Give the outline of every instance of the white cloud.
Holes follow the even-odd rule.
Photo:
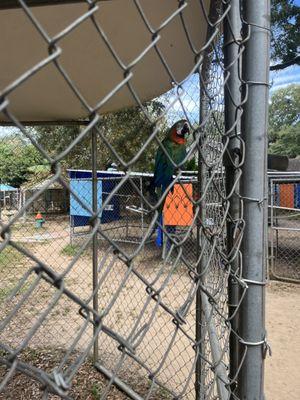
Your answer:
[[[271,88],[271,92],[278,89],[295,83],[300,84],[300,66],[293,66],[284,70],[271,72],[270,77],[270,83],[272,84]]]

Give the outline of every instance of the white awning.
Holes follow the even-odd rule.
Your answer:
[[[92,109],[124,80],[124,72],[115,60],[89,18],[56,43],[63,53],[57,59]],[[90,114],[76,97],[53,63],[49,63],[6,96],[9,101],[9,110],[21,121],[63,121],[85,119]],[[0,52],[1,56],[0,71],[0,90],[2,94],[9,85],[48,56],[48,45],[25,13],[22,8],[0,10]],[[128,66],[151,44],[152,36],[132,0],[112,0],[98,2],[98,10],[94,15],[122,62]],[[157,44],[167,64],[177,81],[183,80],[192,70],[195,64],[195,55],[191,48],[179,14],[159,32],[160,37]],[[131,70],[133,76],[130,82],[141,102],[157,97],[171,88],[171,79],[153,46]],[[50,37],[55,36],[88,11],[87,3],[32,7],[31,11]],[[203,46],[206,38],[207,23],[202,9],[198,0],[191,0],[182,12],[191,40],[197,51]],[[140,2],[151,26],[156,29],[178,9],[178,0],[141,0]],[[137,104],[126,86],[112,96],[97,111],[104,113]],[[0,122],[7,121],[6,117],[0,112]],[[206,0],[206,11],[208,12],[209,0]]]

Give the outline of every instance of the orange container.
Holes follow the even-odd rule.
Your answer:
[[[280,206],[283,207],[293,208],[294,206],[294,184],[280,184]]]
[[[182,184],[184,185],[175,184],[173,193],[169,192],[165,202],[163,211],[164,221],[164,225],[173,226],[191,226],[193,219],[193,205],[189,198],[192,198],[193,193],[193,189],[192,184]]]

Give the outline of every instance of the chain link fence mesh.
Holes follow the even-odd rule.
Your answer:
[[[300,247],[299,243],[300,235],[300,174],[294,173],[289,175],[283,173],[276,176],[270,175],[269,180],[269,226],[270,224],[269,243],[270,275],[278,279],[299,281],[300,277],[299,265],[300,255]]]
[[[239,342],[244,356],[248,346],[231,327],[231,320],[239,310],[239,302],[234,314],[228,315],[228,280],[233,280],[239,286],[242,300],[248,285],[241,278],[240,247],[243,230],[243,214],[232,217],[229,211],[231,199],[239,185],[243,158],[237,164],[233,161],[235,181],[231,192],[227,194],[224,160],[231,138],[238,139],[243,154],[244,143],[235,128],[240,118],[239,112],[233,125],[224,129],[224,97],[229,67],[224,66],[224,23],[230,9],[230,1],[193,1],[170,1],[169,13],[159,23],[153,24],[147,18],[148,2],[133,0],[129,6],[135,8],[135,16],[148,32],[148,40],[133,60],[123,61],[121,48],[111,41],[100,21],[101,11],[106,2],[85,1],[76,19],[68,22],[55,35],[47,33],[47,24],[39,21],[33,3],[20,0],[15,5],[42,38],[46,55],[24,67],[23,73],[1,89],[0,107],[5,119],[17,129],[16,139],[9,136],[2,140],[21,140],[39,154],[40,162],[49,169],[41,181],[21,186],[18,205],[12,212],[3,204],[1,210],[1,243],[0,266],[1,282],[0,369],[2,398],[17,398],[16,388],[21,385],[30,398],[124,398],[128,396],[137,399],[237,399],[236,376],[229,377],[229,337],[234,336]],[[27,127],[13,110],[15,92],[50,66],[54,68],[86,113],[84,121],[68,132],[56,127]],[[124,77],[110,89],[105,96],[92,105],[64,66],[64,44],[77,28],[88,24],[93,27],[106,51],[101,57],[110,57],[112,64]],[[187,141],[187,154],[181,162],[171,161],[175,173],[169,186],[153,201],[150,188],[153,177],[153,162],[158,148],[171,160],[163,140],[169,128],[180,119],[187,120],[191,133]],[[146,103],[139,97],[139,84],[134,80],[136,68],[147,59],[148,52],[158,58],[171,90]],[[172,61],[163,54],[160,44],[173,22],[185,33],[187,51],[194,59],[193,67],[183,80],[178,80],[172,70]],[[135,107],[102,115],[102,110],[111,99],[122,95],[123,89],[129,92]],[[205,44],[198,43],[190,32],[188,11],[192,6],[207,31]],[[245,40],[234,38],[239,49],[237,58],[231,61],[240,65]],[[227,221],[234,225],[232,247],[228,250]],[[118,165],[115,171],[104,170],[108,160]],[[92,352],[96,369],[87,373]],[[115,389],[114,384],[126,392],[126,396]],[[90,85],[99,84],[90,76]],[[235,107],[240,110],[245,97]]]

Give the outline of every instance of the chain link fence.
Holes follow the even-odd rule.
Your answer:
[[[270,237],[269,242],[270,275],[278,279],[295,281],[299,282],[300,274],[299,268],[300,252],[300,187],[300,173],[284,173],[269,175],[269,197],[270,201],[269,212]]]
[[[259,358],[267,349],[264,330],[254,337],[239,317],[243,302],[253,294],[252,287],[263,289],[264,282],[258,282],[244,275],[241,244],[247,217],[243,211],[251,201],[260,213],[263,200],[240,194],[240,188],[246,145],[241,133],[241,115],[248,98],[248,87],[257,85],[255,80],[241,76],[242,57],[253,30],[268,31],[244,11],[239,1],[124,1],[61,1],[18,1],[4,1],[0,9],[0,19],[20,22],[16,46],[1,53],[19,52],[21,62],[18,74],[1,81],[0,109],[2,125],[14,126],[25,147],[38,153],[44,173],[43,178],[30,189],[21,188],[19,205],[13,213],[1,213],[0,294],[0,398],[25,398],[104,399],[240,399],[246,387],[247,373],[243,369],[253,349],[261,349]],[[169,149],[164,139],[176,121],[185,120],[191,132],[185,142],[186,152],[181,161]],[[153,191],[154,159],[159,148],[171,172],[168,184]],[[31,55],[29,46],[25,55],[21,52],[22,27],[27,27],[39,43],[40,51]],[[26,88],[32,94],[30,114],[33,120],[24,120]],[[69,109],[80,110],[80,121],[65,121],[62,116]],[[55,99],[46,116],[37,114],[43,98],[46,105],[50,98]],[[40,97],[43,90],[43,76],[53,80],[48,96]],[[122,22],[122,12],[130,14],[130,19]],[[153,96],[153,85],[159,86],[159,95]],[[69,131],[60,129],[57,125],[69,125]],[[64,95],[69,101],[63,105],[59,101]],[[90,42],[85,35],[94,32]],[[105,164],[116,165],[113,171]],[[91,71],[84,70],[85,61]]]

